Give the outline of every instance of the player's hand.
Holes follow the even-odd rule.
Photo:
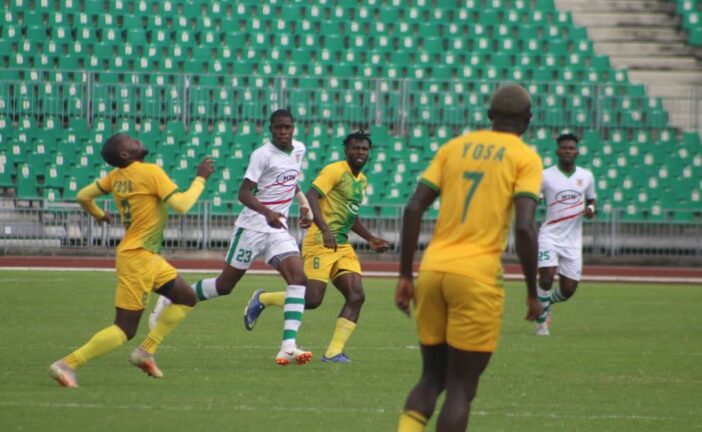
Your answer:
[[[410,315],[410,303],[414,297],[414,287],[413,280],[410,278],[400,277],[397,282],[395,296],[395,304],[398,308],[398,309],[404,313],[409,317]]]
[[[527,314],[525,319],[529,321],[534,321],[543,313],[543,309],[541,305],[536,297],[527,297]]]
[[[313,219],[312,217],[312,213],[310,209],[306,207],[300,207],[299,227],[305,229],[309,228],[312,224]]]
[[[214,167],[212,159],[208,156],[202,160],[197,169],[196,175],[202,177],[207,180],[214,171]]]
[[[591,208],[588,207],[587,206],[583,212],[584,217],[588,218],[586,219],[591,219],[593,218],[595,213],[594,212]]]
[[[273,228],[280,229],[282,228],[287,229],[285,222],[286,218],[282,213],[276,212],[269,210],[265,215],[267,224]]]
[[[100,223],[111,224],[113,219],[110,213],[106,212],[105,212],[102,218],[96,220]]]
[[[389,249],[389,242],[386,240],[380,238],[374,237],[368,241],[370,247],[376,252],[380,254],[384,253],[385,252]]]
[[[333,249],[336,253],[337,248],[337,244],[335,235],[329,230],[328,229],[324,231],[323,232],[323,240],[325,248]]]

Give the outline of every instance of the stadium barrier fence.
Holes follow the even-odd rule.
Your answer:
[[[409,136],[414,125],[449,126],[455,129],[484,127],[489,123],[484,110],[490,96],[502,79],[483,80],[435,79],[347,78],[276,76],[243,76],[200,74],[152,74],[133,72],[49,71],[17,70],[23,79],[0,79],[0,115],[18,119],[24,116],[60,118],[66,122],[72,118],[85,118],[90,126],[98,119],[108,118],[113,121],[151,119],[164,124],[170,121],[181,121],[187,129],[193,121],[216,122],[264,122],[275,108],[290,107],[300,122],[344,123],[351,126],[383,125],[391,129],[395,135]],[[642,130],[658,131],[669,127],[669,117],[674,116],[682,121],[681,129],[702,132],[700,121],[702,85],[691,84],[689,96],[669,99],[665,108],[661,99],[647,96],[642,87],[623,82],[529,81],[526,85],[534,96],[533,126],[550,129],[582,131],[599,130],[606,138],[611,131],[625,131],[631,136]]]
[[[94,255],[106,254],[117,245],[124,233],[124,228],[116,221],[107,226],[98,223],[75,203],[59,203],[42,200],[30,201],[0,199],[0,253],[7,254],[34,252],[54,254],[87,251]],[[599,214],[594,221],[584,221],[583,234],[584,255],[596,257],[685,257],[698,261],[702,260],[702,223],[697,212],[690,211],[686,221],[633,222],[626,219],[626,210],[616,208]],[[228,247],[237,214],[223,212],[210,201],[201,201],[186,215],[170,214],[163,242],[164,250],[171,252],[182,251],[224,251]],[[367,213],[361,218],[371,231],[390,242],[391,246],[389,253],[391,257],[399,252],[402,205],[368,205],[373,214]],[[430,240],[436,221],[434,216],[426,216],[422,225],[419,239],[420,249],[424,249]],[[300,242],[304,233],[297,225],[297,216],[293,212],[289,221],[291,232]],[[350,239],[359,252],[370,252],[367,244],[353,233]],[[105,200],[101,203],[107,211],[117,215],[112,201]],[[514,255],[513,239],[510,235],[507,252]]]

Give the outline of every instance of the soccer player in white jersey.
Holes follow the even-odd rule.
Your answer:
[[[193,285],[198,302],[229,294],[248,269],[255,257],[263,255],[265,262],[275,267],[288,284],[285,297],[283,342],[275,361],[280,365],[287,365],[294,362],[301,365],[311,361],[312,353],[297,348],[296,337],[303,317],[306,279],[297,242],[287,230],[286,222],[291,201],[297,197],[302,209],[301,226],[306,229],[311,223],[309,204],[297,185],[305,150],[304,144],[293,139],[294,119],[288,110],[278,110],[271,115],[269,129],[273,139],[253,152],[238,194],[238,199],[245,207],[237,219],[228,251],[225,260],[226,264],[218,277],[200,280]],[[161,296],[151,318],[157,317],[166,299]]]
[[[544,201],[547,207],[546,219],[540,227],[538,240],[539,250],[538,256],[539,278],[538,297],[544,311],[537,320],[537,335],[549,336],[549,324],[551,316],[551,306],[555,303],[563,302],[572,297],[576,290],[581,276],[582,266],[582,217],[591,218],[596,214],[596,197],[594,176],[591,172],[575,164],[578,154],[578,138],[572,134],[563,134],[557,138],[557,165],[544,170],[541,190]],[[559,275],[559,287],[551,288],[557,271]]]

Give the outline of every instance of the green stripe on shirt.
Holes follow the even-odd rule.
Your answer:
[[[174,194],[178,192],[179,191],[177,188],[174,190],[166,196],[163,200],[163,202],[167,202],[167,200],[171,198]]]
[[[320,197],[324,197],[326,194],[319,188],[316,185],[312,184],[311,187],[313,188],[319,193]]]
[[[108,194],[108,192],[103,189],[100,185],[98,181],[95,182],[95,183],[99,190],[104,194]]]
[[[424,178],[421,178],[418,182],[418,183],[423,184],[433,190],[438,193],[440,193],[440,189],[439,187],[428,180]]]
[[[517,192],[519,193],[515,193],[514,198],[521,197],[527,197],[532,199],[538,203],[539,200],[537,195],[534,194],[529,192]]]

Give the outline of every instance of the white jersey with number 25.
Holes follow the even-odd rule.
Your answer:
[[[547,209],[546,218],[539,230],[539,243],[547,243],[557,246],[571,248],[582,248],[582,217],[588,199],[596,199],[595,185],[593,174],[584,168],[576,167],[574,173],[566,174],[556,165],[544,170],[541,190]]]

